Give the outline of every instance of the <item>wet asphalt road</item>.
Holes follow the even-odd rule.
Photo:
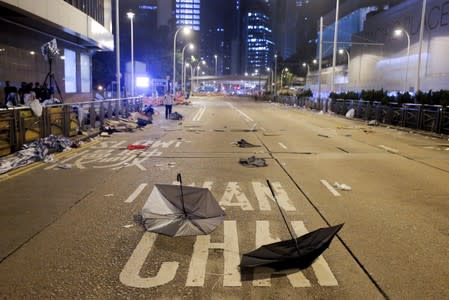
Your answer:
[[[186,117],[183,121],[169,121],[156,116],[154,125],[132,133],[118,133],[57,157],[59,163],[71,164],[71,169],[59,169],[56,164],[38,164],[0,178],[0,235],[0,297],[4,299],[182,299],[313,299],[440,299],[449,298],[449,141],[392,128],[370,127],[361,122],[242,98],[193,98],[193,105],[174,107]],[[133,220],[140,211],[156,183],[172,183],[181,172],[185,184],[208,187],[226,212],[225,222],[208,236],[172,238],[144,232]],[[239,256],[261,244],[290,237],[265,184],[266,178],[272,182],[289,221],[298,235],[328,225],[346,223],[327,251],[309,269],[275,273],[268,269],[239,272]],[[252,155],[265,158],[268,164],[266,168],[244,168],[237,160]],[[232,144],[242,138],[261,147],[240,149]],[[128,151],[125,146],[135,143],[149,145],[147,150]],[[350,192],[333,188],[336,182],[351,186]]]

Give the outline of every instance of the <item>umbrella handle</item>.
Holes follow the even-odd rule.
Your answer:
[[[185,208],[184,199],[182,183],[182,177],[180,173],[178,173],[177,176],[177,180],[180,184],[180,190],[181,198],[182,208],[185,216],[187,216],[187,214]]]
[[[278,207],[285,224],[292,239],[295,243],[296,248],[299,256],[300,255],[301,255],[297,241],[290,228],[282,210],[279,204],[275,194],[272,186],[269,180],[267,179],[266,181],[268,185],[274,199]]]

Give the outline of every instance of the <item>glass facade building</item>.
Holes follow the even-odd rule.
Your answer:
[[[178,28],[184,26],[191,26],[192,30],[199,31],[200,29],[200,0],[176,0],[175,10],[176,16],[176,25]]]
[[[265,72],[265,69],[270,66],[272,59],[273,48],[272,36],[272,32],[270,24],[270,19],[268,15],[262,12],[248,12],[245,17],[246,41],[247,46],[246,57],[246,72],[255,75],[259,72]]]

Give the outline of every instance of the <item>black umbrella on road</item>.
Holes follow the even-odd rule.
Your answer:
[[[225,214],[208,188],[183,186],[182,181],[181,174],[177,174],[177,180],[180,185],[168,185],[156,184],[142,210],[142,215],[143,223],[147,231],[154,232],[170,236],[179,236],[206,235],[211,232],[223,222]]]
[[[279,205],[273,189],[270,182],[267,179],[267,183],[283,218],[291,237],[290,240],[283,241],[262,246],[254,251],[244,254],[241,260],[240,267],[246,267],[251,268],[263,266],[270,267],[277,269],[299,268],[301,269],[306,268],[312,264],[314,260],[322,254],[329,246],[333,238],[343,226],[343,224],[325,228],[321,228],[297,238],[295,238],[293,233],[288,224],[280,206]]]

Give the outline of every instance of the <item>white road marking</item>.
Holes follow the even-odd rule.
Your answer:
[[[49,170],[54,168],[58,166],[58,164],[62,164],[70,160],[83,155],[87,154],[90,151],[84,151],[80,152],[63,160],[51,165],[51,166],[45,168],[44,170]]]
[[[329,184],[326,180],[320,180],[323,185],[335,196],[338,197],[342,195],[340,194],[335,190],[333,186]]]
[[[253,190],[255,194],[259,204],[259,209],[262,211],[271,211],[272,208],[269,201],[275,205],[274,199],[269,188],[266,184],[259,182],[255,181],[252,182]],[[296,209],[285,190],[279,182],[272,182],[272,185],[279,203],[283,210],[288,211],[296,211]]]
[[[246,196],[241,190],[238,183],[236,182],[228,182],[228,184],[222,197],[219,203],[219,205],[223,208],[221,209],[225,209],[224,206],[230,206],[230,207],[234,206],[241,207],[242,210],[249,210],[253,211],[254,210],[251,204]],[[237,201],[233,201],[234,197]]]
[[[143,190],[148,184],[144,183],[142,184],[140,184],[137,188],[124,202],[127,203],[132,203]]]
[[[312,269],[313,269],[317,279],[320,286],[338,286],[338,282],[336,279],[329,266],[321,254],[312,264]],[[292,221],[291,223],[296,235],[299,236],[306,234],[309,232],[302,221]]]
[[[200,121],[200,119],[201,119],[203,115],[206,110],[206,106],[202,106],[198,112],[197,112],[193,118],[193,121]]]
[[[286,146],[282,143],[280,142],[278,143],[282,148],[287,149],[288,149],[287,146]]]
[[[395,149],[382,145],[379,145],[379,147],[391,153],[397,154],[398,152],[399,154],[399,151]]]
[[[229,103],[228,104],[230,107],[238,112],[249,122],[249,121],[254,122],[254,120],[242,111],[234,106],[233,104]]]
[[[239,252],[238,237],[236,221],[224,221],[224,243],[212,243],[210,235],[204,236],[197,236],[190,264],[186,282],[186,286],[190,287],[195,286],[201,287],[204,286],[209,249],[223,249],[224,263],[223,286],[228,287],[237,287],[242,286],[240,279],[241,276],[239,270],[240,256]]]
[[[173,280],[179,265],[179,262],[163,262],[156,276],[153,277],[143,278],[139,275],[140,271],[146,260],[149,253],[150,253],[158,234],[146,232],[135,249],[119,276],[120,281],[125,285],[137,288],[149,288],[163,285]]]

